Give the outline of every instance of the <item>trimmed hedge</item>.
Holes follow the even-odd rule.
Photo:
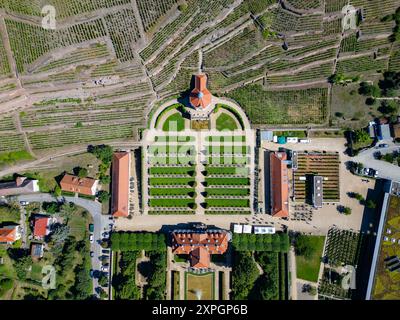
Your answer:
[[[166,251],[167,246],[165,234],[160,233],[156,233],[142,232],[140,233],[122,232],[111,233],[111,249],[114,251],[138,251],[143,250],[150,251]]]
[[[241,234],[233,233],[232,243],[236,251],[261,251],[284,252],[288,252],[289,248],[289,237],[287,233],[263,234]]]

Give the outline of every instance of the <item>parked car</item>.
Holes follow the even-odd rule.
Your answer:
[[[90,232],[94,232],[94,224],[89,224],[89,230]]]
[[[103,238],[108,238],[108,234],[109,236],[108,232],[104,232],[102,235]]]
[[[90,253],[90,257],[94,257],[94,252],[92,250]]]
[[[108,274],[108,270],[109,272],[108,266],[102,266],[101,269],[102,272],[107,272]]]
[[[110,254],[110,251],[107,249],[103,249],[102,252],[103,254],[108,255]]]
[[[384,144],[380,144],[379,143],[378,148],[385,148],[389,147],[389,145],[385,143]]]
[[[90,235],[89,239],[92,244],[94,242],[94,238],[93,234],[90,234]]]
[[[91,268],[90,271],[90,277],[93,278],[94,272]]]
[[[29,202],[25,201],[20,201],[20,205],[23,206],[29,205]]]

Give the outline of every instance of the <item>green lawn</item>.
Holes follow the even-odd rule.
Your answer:
[[[212,185],[249,185],[250,181],[249,178],[206,178],[205,181],[206,179],[207,186]]]
[[[150,188],[149,191],[149,195],[153,196],[158,195],[188,195],[195,192],[194,188]]]
[[[222,113],[216,120],[216,129],[220,131],[228,129],[229,130],[237,130],[238,128],[235,119],[231,116],[225,113]]]
[[[296,255],[297,273],[297,277],[301,279],[310,281],[317,282],[320,267],[321,259],[323,253],[323,249],[325,238],[325,236],[306,236],[309,240],[309,245],[312,249],[309,257],[302,256]]]
[[[34,159],[32,155],[27,151],[23,150],[19,151],[9,152],[4,153],[0,153],[0,166],[7,165],[15,163],[19,161],[27,160],[31,160]]]
[[[153,207],[187,207],[194,204],[194,200],[192,199],[175,199],[171,198],[173,199],[150,199],[149,201],[149,205]]]
[[[210,207],[248,207],[249,205],[249,200],[247,199],[207,199],[206,202]]]
[[[225,174],[232,175],[236,174],[247,175],[249,174],[249,169],[245,167],[213,167],[207,166],[206,168],[207,174]]]
[[[184,118],[182,116],[179,112],[177,112],[168,117],[164,123],[163,122],[163,126],[162,130],[165,131],[180,131],[184,130],[185,124]]]
[[[0,205],[0,223],[5,222],[19,222],[20,218],[20,212],[17,208],[13,208],[6,205]]]
[[[149,181],[149,183],[151,186],[156,185],[186,185],[195,180],[192,178],[150,178]]]
[[[206,188],[207,196],[218,195],[226,195],[224,196],[230,195],[241,196],[245,196],[249,195],[249,189],[247,188]]]

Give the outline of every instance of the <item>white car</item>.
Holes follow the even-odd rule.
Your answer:
[[[25,206],[29,204],[29,202],[25,201],[20,201],[20,205],[23,206]]]
[[[90,234],[90,235],[89,239],[92,244],[94,242],[94,238],[93,234]]]
[[[109,272],[108,266],[102,266],[101,269],[102,272],[107,272],[108,274],[108,270]]]

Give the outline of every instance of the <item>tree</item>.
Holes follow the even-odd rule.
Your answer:
[[[53,192],[56,197],[57,197],[61,196],[62,192],[61,187],[59,185],[55,185],[57,186],[55,187]]]
[[[386,115],[394,115],[398,113],[398,103],[395,101],[388,101],[384,100],[386,101],[382,101],[381,105],[378,109],[379,112]]]
[[[8,291],[13,287],[13,283],[14,283],[12,279],[5,278],[0,280],[0,297],[1,297]]]
[[[253,257],[250,252],[236,252],[235,254],[234,265],[232,273],[232,286],[233,298],[236,300],[242,300],[247,298],[257,279],[259,275],[259,272]]]
[[[300,234],[301,235],[298,235],[295,241],[295,249],[296,255],[304,256],[306,258],[310,258],[313,253],[312,245],[310,237],[305,236]]]
[[[53,241],[56,245],[64,243],[64,241],[68,238],[70,231],[70,230],[69,226],[57,223],[52,226],[52,230],[50,235],[51,241]]]
[[[60,204],[56,202],[43,202],[43,204],[42,206],[45,211],[50,214],[54,214],[58,212],[60,212]]]
[[[101,203],[105,203],[110,199],[110,195],[107,191],[103,190],[100,190],[98,194],[98,198]]]
[[[99,294],[100,298],[104,300],[108,298],[108,294],[107,293],[102,287],[100,290],[99,288]]]
[[[376,203],[372,200],[370,199],[366,201],[366,207],[370,209],[375,209],[376,207]]]
[[[372,140],[370,136],[369,137],[369,133],[362,129],[360,129],[354,131],[354,142],[357,144],[361,144],[363,145],[372,143]]]
[[[111,181],[111,180],[110,176],[106,175],[101,175],[99,179],[101,184],[106,185],[110,183]]]
[[[101,274],[98,280],[99,285],[103,287],[106,287],[108,284],[108,280],[107,276],[106,276],[103,274]]]
[[[350,215],[352,212],[351,208],[347,207],[344,207],[343,209],[343,213],[346,215]]]
[[[179,5],[178,6],[178,10],[181,12],[185,12],[188,8],[188,6],[186,2],[183,3]]]
[[[84,178],[88,176],[88,170],[85,168],[79,167],[75,167],[73,170],[75,175],[79,177],[80,178]]]
[[[378,86],[365,82],[361,82],[360,85],[359,90],[359,94],[366,96],[370,96],[376,98],[381,96],[381,91]]]
[[[99,145],[95,146],[89,146],[88,151],[93,154],[100,160],[105,164],[108,165],[111,163],[113,154],[113,150],[111,146],[105,145]]]

